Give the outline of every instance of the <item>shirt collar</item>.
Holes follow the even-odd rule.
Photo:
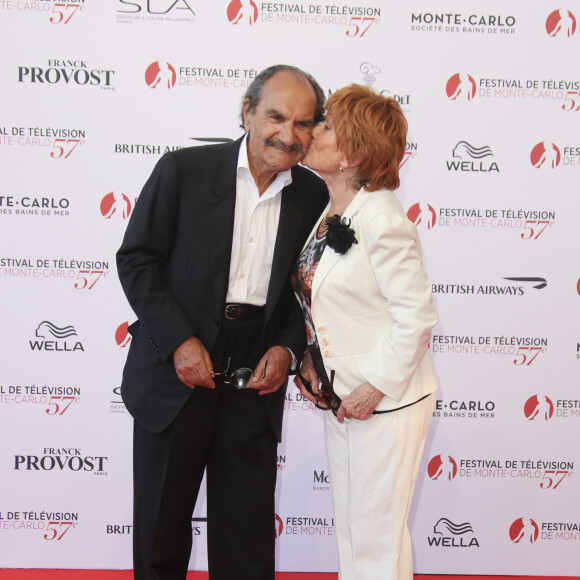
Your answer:
[[[247,145],[248,133],[246,133],[240,147],[237,166],[237,177],[249,183],[254,188],[258,190],[250,170],[247,152]],[[289,169],[278,173],[273,181],[261,197],[261,199],[266,199],[275,196],[280,193],[282,189],[292,183],[292,179],[291,170]]]

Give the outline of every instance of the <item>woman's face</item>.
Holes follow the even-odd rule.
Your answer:
[[[314,128],[311,143],[306,155],[302,161],[302,164],[319,173],[324,174],[330,174],[339,172],[340,165],[345,163],[345,158],[343,153],[338,147],[331,117],[327,116],[324,122]]]

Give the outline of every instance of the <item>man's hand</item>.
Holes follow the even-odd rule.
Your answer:
[[[349,419],[353,418],[361,420],[365,420],[369,418],[378,404],[384,396],[382,392],[369,383],[364,383],[343,399],[340,407],[337,412],[337,420],[342,423],[345,417]]]
[[[273,346],[264,354],[254,371],[254,376],[249,387],[258,391],[260,395],[269,394],[278,391],[287,379],[289,370],[292,362],[292,356],[286,347],[280,346]]]
[[[300,367],[300,373],[310,384],[314,393],[317,393],[319,389],[320,380],[314,368],[310,352],[307,352],[302,361]],[[295,375],[294,382],[298,388],[302,396],[316,405],[317,401],[316,397],[306,389],[299,377]]]
[[[173,357],[176,372],[180,381],[189,387],[194,388],[200,386],[212,389],[216,387],[212,377],[213,366],[208,352],[203,345],[200,340],[193,336],[187,339],[174,350]]]

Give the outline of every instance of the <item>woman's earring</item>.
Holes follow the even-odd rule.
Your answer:
[[[339,171],[343,172],[344,171],[344,167],[343,169],[342,165],[339,166]]]

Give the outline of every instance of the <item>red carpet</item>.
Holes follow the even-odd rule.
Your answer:
[[[60,570],[20,569],[0,569],[0,580],[132,580],[132,570]],[[531,577],[517,576],[465,576],[453,575],[449,576],[443,575],[415,575],[413,580],[546,580],[580,580],[580,577],[535,576]],[[299,573],[281,572],[276,574],[276,580],[337,580],[337,574],[323,573],[319,574],[311,573]],[[186,580],[207,580],[208,576],[206,572],[189,572]]]

